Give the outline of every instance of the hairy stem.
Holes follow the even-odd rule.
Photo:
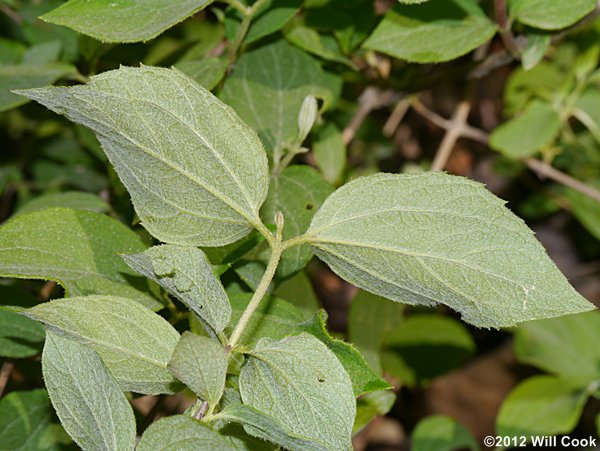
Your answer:
[[[275,216],[276,228],[275,238],[271,243],[271,255],[268,264],[260,282],[250,301],[232,332],[229,343],[229,347],[232,348],[237,344],[242,334],[266,293],[269,286],[274,276],[278,266],[283,249],[282,240],[282,234],[284,223],[283,215],[278,211]]]

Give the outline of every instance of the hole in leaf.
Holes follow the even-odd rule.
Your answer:
[[[318,382],[321,383],[325,382],[325,379],[323,378],[317,378]]]
[[[308,210],[312,210],[314,208],[313,204],[309,203],[307,203],[305,207],[307,211]]]

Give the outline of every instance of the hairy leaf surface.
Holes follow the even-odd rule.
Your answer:
[[[135,233],[116,220],[98,213],[60,208],[52,208],[21,215],[5,223],[0,229],[0,277],[11,277],[55,280],[65,288],[67,295],[74,296],[93,294],[119,295],[130,298],[152,309],[158,309],[163,306],[160,302],[141,289],[148,284],[126,265],[118,254],[143,251],[146,247]]]
[[[132,409],[115,379],[106,367],[97,353],[89,347],[48,331],[42,359],[42,367],[45,383],[53,405],[63,425],[69,434],[82,449],[133,450],[135,442],[135,420]]]
[[[356,406],[350,378],[333,353],[321,342],[313,336],[304,333],[277,341],[266,338],[262,339],[249,354],[247,362],[242,368],[239,381],[241,395],[244,403],[275,419],[289,435],[319,443],[325,449],[346,450],[351,448],[350,441]]]
[[[172,245],[161,245],[150,248],[143,253],[124,255],[125,262],[135,271],[155,281],[176,297],[211,327],[215,332],[221,332],[229,322],[231,310],[227,295],[219,280],[213,272],[212,267],[203,251],[197,248]]]
[[[179,335],[168,322],[158,315],[128,299],[108,296],[88,296],[55,300],[43,303],[27,310],[26,315],[45,324],[52,330],[58,331],[79,342],[88,345],[97,352],[124,390],[148,394],[168,393],[172,391],[171,385],[174,380],[166,367],[179,340]]]
[[[175,349],[168,367],[172,374],[187,385],[201,399],[208,402],[210,406],[214,408],[220,399],[224,389],[228,362],[228,357],[222,344],[214,339],[193,334],[185,331]]]
[[[381,174],[360,178],[344,186],[328,198],[313,219],[306,238],[315,248],[316,254],[344,279],[366,290],[403,303],[427,305],[444,304],[460,312],[465,321],[480,327],[506,327],[524,321],[586,311],[595,308],[572,288],[522,221],[505,208],[503,202],[475,182],[441,173],[426,173],[417,175]]]
[[[137,451],[186,451],[209,450],[238,451],[240,448],[235,446],[224,437],[208,426],[188,416],[182,415],[175,415],[163,418],[151,424],[149,428],[145,431],[137,447]]]
[[[210,4],[213,0],[182,0],[175,2],[165,2],[161,0],[71,0],[66,3],[44,15],[42,19],[48,22],[66,26],[104,42],[132,42],[145,41],[155,37],[166,29],[174,25]]]
[[[19,92],[43,104],[52,110],[92,129],[132,197],[133,203],[144,227],[159,240],[173,244],[200,246],[219,246],[233,242],[249,233],[253,225],[259,223],[258,212],[267,194],[268,172],[266,155],[256,134],[228,107],[179,70],[143,66],[139,68],[124,67],[92,77],[88,84],[65,88],[48,87]]]

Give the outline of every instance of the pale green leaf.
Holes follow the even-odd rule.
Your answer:
[[[298,330],[311,334],[321,341],[333,352],[348,374],[352,382],[353,390],[356,397],[370,392],[392,388],[392,386],[379,376],[368,364],[365,359],[356,349],[352,344],[343,341],[332,337],[327,330],[326,326],[327,314],[322,308],[311,320],[299,325]]]
[[[40,304],[27,310],[26,315],[43,323],[53,331],[60,331],[72,339],[89,346],[96,351],[124,390],[148,394],[169,393],[173,391],[172,386],[174,380],[167,368],[168,363],[180,337],[173,327],[163,318],[135,302],[127,299],[109,296],[88,296],[55,300]]]
[[[387,335],[382,345],[380,357],[384,371],[410,387],[422,384],[458,367],[475,349],[475,344],[471,335],[463,324],[452,318],[434,314],[415,314],[406,317],[398,327]],[[430,356],[423,360],[423,355]]]
[[[72,441],[54,417],[47,391],[42,389],[28,391],[14,391],[3,397],[0,401],[0,446],[1,450],[22,451],[57,451],[64,449],[64,445]]]
[[[284,216],[285,222],[283,233],[283,239],[289,239],[299,235],[306,231],[313,216],[325,200],[333,191],[333,187],[313,168],[303,165],[293,165],[288,167],[279,175],[272,175],[268,196],[261,210],[261,216],[266,224],[273,223],[275,213],[280,210]],[[313,250],[308,246],[295,246],[283,252],[277,273],[279,277],[286,277],[303,268],[313,256]],[[270,254],[270,249],[265,243],[259,251],[262,259],[266,262]]]
[[[125,255],[123,257],[126,263],[135,271],[155,281],[176,297],[211,327],[217,333],[221,332],[229,322],[231,313],[231,308],[226,294],[219,280],[213,272],[212,267],[203,252],[199,248],[170,245],[160,245],[151,248],[142,253]]]
[[[152,309],[160,309],[163,305],[147,292],[147,282],[138,277],[122,260],[118,253],[141,252],[146,247],[135,233],[114,219],[98,213],[60,208],[52,208],[18,216],[0,227],[0,277],[11,277],[55,280],[63,286],[70,297],[92,294],[118,295],[130,298]]]
[[[470,433],[462,425],[452,418],[444,415],[432,415],[420,421],[413,432],[412,441],[413,451],[428,451],[432,450],[441,451],[448,451],[468,449],[472,451],[477,451],[480,449],[478,443]]]
[[[273,418],[261,412],[250,406],[237,403],[228,406],[218,414],[223,420],[236,422],[243,425],[246,432],[260,439],[267,440],[280,446],[287,450],[296,451],[319,451],[324,449],[321,443],[306,438],[294,436],[288,432]]]
[[[586,230],[598,240],[600,240],[600,202],[578,191],[570,189],[567,189],[565,193],[571,204],[571,212],[586,229]],[[587,184],[596,188],[596,189],[600,188],[600,181],[587,181]]]
[[[324,72],[316,61],[309,55],[283,41],[279,41],[273,44],[266,45],[244,54],[237,63],[233,72],[226,82],[220,98],[233,107],[245,122],[255,129],[269,151],[279,153],[286,144],[294,143],[298,133],[297,118],[304,99],[308,94],[324,100],[324,108],[330,104],[339,89],[339,82],[337,78],[332,85],[331,77]]]
[[[572,113],[577,119],[587,127],[597,141],[600,142],[600,89],[590,87],[579,97],[575,103]]]
[[[151,424],[149,428],[145,431],[136,449],[138,451],[192,451],[205,450],[234,451],[239,448],[227,442],[226,438],[208,426],[188,416],[182,415],[175,415],[163,418]]]
[[[523,158],[531,156],[538,152],[543,148],[553,143],[560,131],[561,123],[559,114],[547,103],[536,100],[530,103],[522,115],[506,122],[495,129],[490,136],[490,146],[496,150],[511,158]]]
[[[253,226],[259,222],[258,211],[267,194],[268,172],[266,155],[257,136],[231,109],[224,105],[209,92],[178,70],[144,66],[140,68],[124,67],[92,77],[88,84],[64,88],[50,87],[19,92],[59,113],[94,130],[110,160],[132,197],[133,203],[144,227],[159,240],[172,244],[214,246],[228,244],[248,234]]]
[[[42,369],[46,386],[54,408],[64,427],[69,434],[82,449],[133,450],[135,442],[135,419],[132,409],[117,383],[96,352],[91,348],[48,331],[42,357]]]
[[[55,62],[56,63],[38,64],[0,65],[0,112],[8,110],[27,103],[27,99],[9,91],[11,90],[30,88],[34,88],[50,84],[63,77],[77,73],[76,68],[70,64]]]
[[[36,322],[13,312],[5,311],[0,311],[0,357],[21,358],[35,355],[40,352],[45,335],[43,327]],[[15,302],[11,299],[4,299],[5,302]]]
[[[543,375],[531,377],[518,385],[503,402],[496,421],[496,428],[498,435],[515,437],[526,436],[526,437],[567,433],[575,427],[581,415],[588,394],[586,389],[556,377]]]
[[[385,390],[383,391],[377,391],[365,394],[357,400],[357,411],[353,428],[353,434],[355,434],[363,428],[376,417],[386,415],[392,408],[396,400],[396,395],[393,391]]]
[[[33,64],[40,65],[57,61],[59,59],[62,48],[62,43],[58,40],[49,41],[40,43],[31,47],[24,53],[22,62],[26,64]]]
[[[278,341],[263,338],[249,354],[246,364],[242,368],[239,381],[241,395],[244,403],[275,419],[289,435],[319,443],[324,449],[347,450],[351,448],[351,435],[356,406],[350,378],[336,357],[324,344],[314,337],[305,333]]]
[[[600,379],[600,349],[597,345],[600,340],[600,311],[586,313],[564,317],[531,322],[520,325],[515,334],[515,351],[520,362],[532,365],[561,376],[580,379],[589,382]]]
[[[314,217],[304,240],[315,247],[316,254],[344,279],[364,289],[399,302],[432,306],[441,303],[461,312],[464,321],[480,327],[507,327],[523,321],[558,316],[590,310],[595,308],[572,288],[522,221],[504,207],[504,203],[477,183],[463,178],[440,173],[424,173],[413,175],[380,174],[359,178],[345,185],[329,197]]]
[[[537,28],[548,30],[557,30],[573,24],[592,11],[596,6],[596,0],[573,0],[566,2],[563,0],[513,0],[509,3],[511,17],[524,24]]]
[[[530,70],[536,66],[543,58],[549,48],[551,41],[551,36],[549,33],[537,32],[530,32],[527,37],[526,45],[521,54],[521,62],[524,70]]]
[[[333,123],[329,123],[317,133],[317,139],[313,144],[313,153],[316,162],[326,180],[331,183],[339,182],[341,176],[346,164],[346,147],[342,139],[342,135],[339,129]]]
[[[53,207],[62,207],[77,210],[83,210],[94,211],[100,213],[104,213],[110,210],[109,204],[95,194],[77,191],[69,191],[71,192],[48,193],[32,199],[21,206],[13,216]]]
[[[225,74],[228,64],[227,60],[215,57],[210,57],[199,60],[187,60],[179,62],[173,66],[185,73],[206,89],[211,90],[221,81]]]
[[[496,27],[480,8],[476,0],[446,0],[425,3],[418,5],[398,5],[386,13],[385,17],[364,44],[365,48],[382,52],[401,59],[419,63],[428,63],[449,61],[465,54],[485,43],[496,33]]]
[[[360,291],[352,300],[348,316],[348,329],[349,339],[356,347],[375,371],[381,374],[382,370],[380,355],[384,341],[389,334],[396,329],[403,319],[404,305],[373,294],[365,291]]]
[[[210,4],[213,0],[182,0],[175,2],[166,2],[159,0],[71,0],[41,17],[44,21],[65,26],[104,42],[131,42],[146,41],[155,37],[165,30],[197,12]]]
[[[215,408],[223,393],[228,363],[228,356],[222,344],[214,339],[193,334],[189,332],[184,332],[174,351],[168,367],[172,374],[187,385],[200,399],[207,402],[211,408]]]

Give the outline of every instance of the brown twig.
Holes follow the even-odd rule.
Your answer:
[[[443,139],[438,148],[431,166],[431,171],[441,171],[444,169],[452,151],[457,141],[463,134],[463,130],[466,125],[471,106],[470,101],[462,101],[457,106],[450,121],[447,121],[449,125],[445,128],[446,132]]]
[[[368,115],[372,110],[379,108],[395,103],[399,99],[399,94],[394,91],[389,90],[383,91],[375,87],[368,86],[359,97],[358,101],[359,107],[355,114],[349,123],[344,129],[342,133],[342,139],[345,145],[349,144]]]
[[[394,134],[410,107],[410,103],[406,99],[402,99],[397,103],[388,119],[387,120],[383,128],[383,133],[385,137],[390,137]]]
[[[14,367],[14,363],[8,359],[4,361],[0,370],[0,397],[1,397],[8,382],[11,373]]]
[[[525,158],[523,161],[529,169],[536,173],[540,177],[545,177],[579,192],[599,202],[600,202],[600,191],[562,172],[545,162],[532,158]],[[452,129],[452,121],[448,121],[429,109],[416,99],[411,101],[411,105],[415,111],[436,125],[447,130]],[[460,137],[467,138],[486,144],[489,142],[489,134],[483,130],[475,128],[465,123],[463,127],[460,131]]]
[[[573,189],[599,202],[600,202],[600,192],[592,187],[558,170],[547,163],[533,158],[527,158],[523,160],[526,165],[541,178],[547,178]]]
[[[494,0],[494,4],[495,16],[499,29],[500,36],[508,52],[513,56],[517,57],[520,53],[520,49],[515,40],[508,17],[506,0]]]

